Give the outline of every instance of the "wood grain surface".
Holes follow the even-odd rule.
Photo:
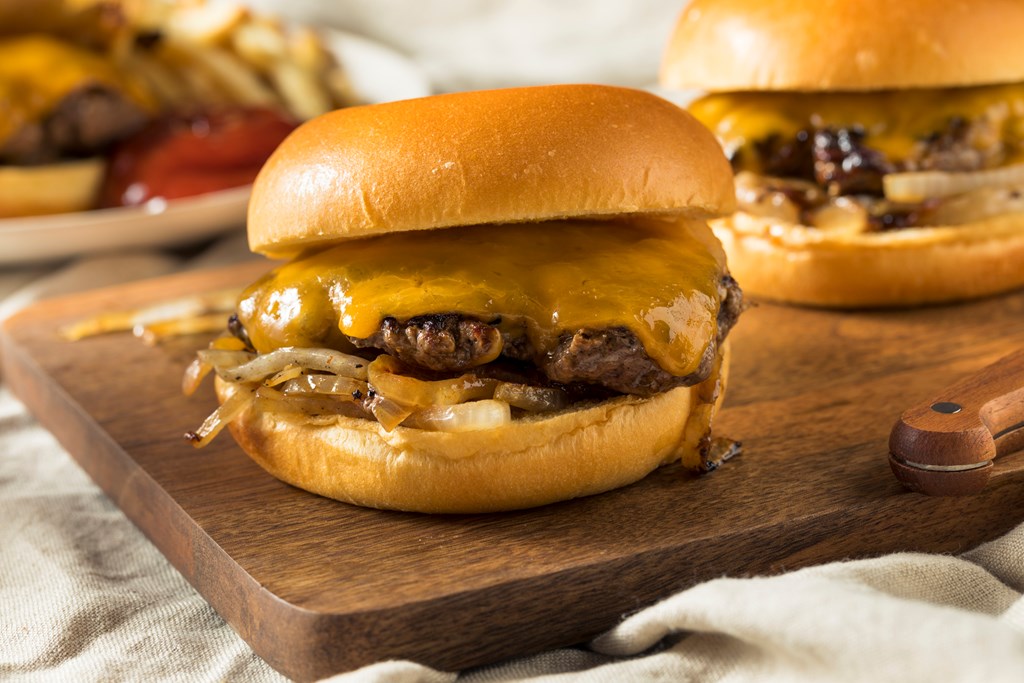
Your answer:
[[[4,380],[104,490],[226,620],[274,667],[293,679],[310,680],[387,658],[407,658],[449,671],[587,640],[618,622],[621,617],[708,577],[772,573],[826,561],[900,551],[957,552],[1006,532],[1024,517],[1024,455],[999,457],[985,489],[975,497],[933,498],[905,490],[889,470],[887,440],[903,411],[1024,345],[1024,293],[969,304],[907,311],[837,313],[762,305],[746,312],[733,334],[733,364],[727,401],[716,432],[743,441],[744,453],[702,478],[668,466],[634,485],[602,495],[520,512],[482,515],[430,516],[363,509],[310,495],[273,479],[247,458],[226,434],[202,451],[194,450],[181,439],[216,405],[209,387],[189,400],[180,394],[181,372],[203,339],[192,337],[150,348],[126,333],[69,343],[58,337],[58,328],[98,311],[127,308],[250,281],[267,266],[253,264],[226,270],[182,275],[45,302],[8,320],[1,341]]]

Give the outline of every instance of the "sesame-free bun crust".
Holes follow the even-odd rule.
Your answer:
[[[294,486],[330,498],[369,507],[431,513],[475,513],[527,508],[607,491],[639,480],[661,465],[683,458],[693,460],[725,392],[729,352],[724,344],[721,371],[698,386],[678,388],[649,398],[623,396],[579,409],[514,421],[500,428],[462,433],[446,433],[399,427],[388,433],[373,420],[340,417],[332,425],[312,425],[290,414],[246,410],[228,426],[238,444],[270,474]],[[231,394],[232,386],[217,379],[216,388],[221,402]],[[702,402],[701,396],[715,396],[712,407]]]
[[[742,284],[745,294],[751,298],[833,308],[892,307],[961,301],[996,294],[1024,286],[1024,215],[1001,215],[967,225],[910,228],[878,233],[837,235],[809,227],[785,223],[772,219],[740,212],[711,222],[712,229],[726,250],[731,274]]]
[[[304,248],[338,241],[393,232],[471,225],[643,213],[706,216],[730,212],[734,205],[732,172],[714,137],[686,111],[645,91],[594,85],[558,85],[458,93],[338,110],[307,122],[291,134],[268,160],[255,182],[248,212],[248,238],[252,250],[273,257],[289,256]]]
[[[693,0],[683,11],[664,51],[659,82],[666,88],[712,91],[762,90],[864,90],[950,87],[1024,81],[1024,51],[1020,48],[1024,27],[1024,4],[1015,0],[983,0],[938,3],[930,0]]]

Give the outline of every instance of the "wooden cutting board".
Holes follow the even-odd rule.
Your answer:
[[[979,496],[936,499],[903,490],[887,467],[887,434],[904,409],[1024,345],[1024,292],[961,306],[910,311],[834,313],[763,305],[748,311],[733,333],[733,363],[728,398],[716,431],[743,441],[745,451],[716,472],[698,478],[673,465],[619,491],[528,511],[489,515],[434,516],[376,511],[322,499],[274,480],[248,459],[226,434],[199,452],[181,439],[216,405],[209,389],[188,400],[179,391],[181,373],[202,338],[186,338],[153,348],[124,333],[69,343],[57,336],[59,327],[102,310],[130,308],[178,296],[247,283],[267,266],[252,264],[221,271],[182,275],[45,302],[7,321],[2,340],[4,380],[126,514],[249,644],[277,670],[299,680],[313,679],[387,658],[406,658],[449,671],[590,639],[634,611],[687,586],[716,576],[772,573],[820,562],[903,550],[957,552],[1003,533],[1024,519],[1024,455],[998,460],[990,485]]]

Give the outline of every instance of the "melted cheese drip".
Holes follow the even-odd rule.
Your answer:
[[[536,349],[552,349],[561,333],[582,328],[626,327],[635,333],[650,356],[665,370],[681,377],[696,370],[708,344],[717,334],[717,314],[721,303],[717,283],[723,271],[724,255],[706,224],[699,222],[675,223],[651,220],[642,225],[608,221],[565,221],[463,228],[402,233],[349,242],[295,260],[273,271],[243,293],[237,310],[258,352],[286,346],[344,346],[338,332],[358,338],[371,337],[388,315],[400,321],[430,313],[461,313],[499,326],[500,330],[526,334]]]
[[[146,108],[152,108],[152,101],[146,92],[120,74],[111,61],[104,57],[45,35],[31,35],[0,40],[0,145],[25,125],[36,122],[48,115],[63,98],[76,89],[88,84],[105,85],[124,92],[138,104]]]
[[[969,121],[989,115],[1003,120],[1003,139],[1016,148],[1024,138],[1024,84],[1002,85],[948,89],[887,91],[856,93],[737,92],[708,95],[693,102],[689,110],[719,137],[729,155],[744,146],[777,134],[789,139],[809,127],[841,127],[862,126],[866,132],[866,144],[885,153],[890,160],[897,161],[909,157],[916,145],[934,133],[945,129],[951,118],[959,117]]]

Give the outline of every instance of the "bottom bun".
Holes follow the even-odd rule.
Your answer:
[[[521,509],[603,492],[635,482],[661,465],[682,459],[693,462],[707,443],[712,419],[724,395],[727,359],[721,358],[720,371],[700,385],[675,389],[649,398],[623,396],[583,408],[521,419],[495,429],[457,433],[438,432],[399,427],[388,433],[375,421],[344,417],[329,425],[310,424],[290,414],[246,411],[228,426],[242,449],[273,476],[295,486],[323,496],[367,507],[433,513],[471,513]],[[217,380],[217,394],[223,402],[233,390],[231,385]]]
[[[105,162],[99,158],[88,159],[36,166],[0,166],[0,218],[65,213],[89,210],[94,208],[105,171]]]
[[[1003,215],[959,226],[909,228],[877,233],[838,234],[741,212],[710,223],[728,255],[729,270],[743,286],[744,293],[751,297],[805,305],[842,308],[903,306],[960,301],[1001,293],[1024,286],[1024,215]]]

